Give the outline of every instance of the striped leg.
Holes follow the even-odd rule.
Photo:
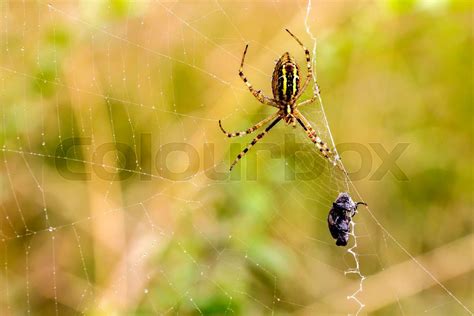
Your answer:
[[[322,141],[310,124],[306,119],[299,111],[295,110],[295,116],[301,126],[302,126],[306,133],[313,143],[315,143],[320,152],[325,158],[329,160],[332,165],[337,166],[347,177],[347,173],[341,161],[339,156],[330,150],[328,146]]]
[[[300,102],[301,103],[297,104],[297,107],[302,106],[308,104],[310,104],[316,100],[316,96],[311,97],[313,98]]]
[[[227,135],[227,137],[231,138],[232,137],[237,137],[252,133],[253,132],[258,129],[265,124],[273,119],[280,114],[276,113],[275,114],[270,116],[244,131],[239,131],[230,133],[224,130],[223,126],[222,128],[221,120],[219,120],[219,125],[223,133]]]
[[[298,112],[299,113],[294,113],[295,117],[296,117],[298,122],[303,128],[308,136],[311,140],[317,147],[323,156],[328,159],[331,163],[335,164],[335,162],[333,158],[333,154],[329,148],[320,138],[310,124],[302,114]]]
[[[257,135],[247,147],[240,153],[238,155],[231,165],[229,170],[231,171],[233,168],[238,162],[249,150],[252,147],[270,131],[282,118],[283,117],[279,116],[261,133]]]
[[[266,97],[260,90],[255,90],[244,74],[243,72],[243,68],[244,62],[248,47],[248,44],[247,44],[244,51],[239,71],[239,75],[250,91],[259,102],[278,108],[278,106],[275,101],[274,101],[270,98]]]
[[[313,72],[311,60],[311,56],[309,51],[299,39],[291,32],[287,29],[286,30],[299,44],[304,50],[306,58],[307,69],[308,71],[306,79],[302,87],[299,92],[295,97],[295,101],[296,100],[303,94],[307,87],[309,83],[313,77]],[[316,83],[315,81],[314,92],[319,91],[319,89]],[[311,102],[306,102],[309,103],[313,102],[316,98],[316,94],[314,94],[313,99],[312,97]],[[305,102],[304,100],[303,104],[306,104]]]
[[[317,100],[319,95],[320,95],[320,90],[318,85],[316,81],[314,81],[313,91],[313,95],[310,99],[303,101],[298,104],[297,103],[297,107],[302,106],[308,104],[310,104]]]

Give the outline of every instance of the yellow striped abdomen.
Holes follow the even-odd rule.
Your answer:
[[[272,87],[274,98],[278,101],[291,102],[298,93],[300,88],[299,75],[299,70],[298,66],[294,60],[288,53],[284,53],[278,61],[275,67],[273,74],[272,83]]]

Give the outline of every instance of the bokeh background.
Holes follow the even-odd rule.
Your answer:
[[[306,1],[38,1],[0,1],[0,311],[0,315],[152,315],[352,315],[470,315],[473,310],[473,110],[473,7],[469,0],[314,1],[309,8]],[[300,47],[283,30],[289,27],[311,49],[314,44],[310,31],[318,40],[316,63],[318,80],[329,126],[319,101],[305,107],[304,112],[327,143],[331,132],[342,153],[344,164],[351,173],[368,165],[349,183],[312,148],[290,142],[309,143],[302,130],[279,125],[243,159],[230,176],[226,171],[231,161],[252,137],[229,140],[218,129],[219,118],[228,130],[242,129],[272,113],[274,109],[260,105],[249,93],[237,75],[244,44],[250,44],[244,71],[256,88],[269,94],[274,61],[289,50],[303,66],[304,56]],[[327,230],[326,216],[338,192],[348,190],[356,200],[365,200],[370,208],[361,208],[355,219],[355,234],[346,248],[336,247]],[[387,171],[382,177],[373,177],[382,162],[373,146],[381,146],[388,152],[403,142],[410,144],[395,162],[406,176],[404,180]],[[73,180],[62,172],[67,168],[76,174]],[[295,172],[302,172],[310,178],[291,177]],[[87,178],[77,179],[77,173],[85,173]]]

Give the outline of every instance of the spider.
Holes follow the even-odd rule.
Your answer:
[[[338,158],[320,138],[307,120],[297,108],[302,105],[309,104],[315,101],[319,92],[316,81],[314,84],[313,95],[311,99],[298,103],[297,102],[307,87],[313,77],[313,73],[310,52],[303,44],[293,33],[286,29],[287,32],[295,39],[305,52],[307,68],[307,75],[302,86],[300,82],[300,76],[299,67],[294,58],[286,51],[277,62],[272,75],[272,86],[273,98],[266,97],[260,90],[254,89],[252,85],[243,73],[243,66],[248,47],[248,43],[244,51],[239,71],[239,75],[255,98],[261,103],[267,105],[277,108],[277,112],[244,131],[240,131],[229,133],[222,127],[221,120],[219,120],[219,126],[223,133],[230,137],[237,137],[252,133],[266,124],[271,121],[269,125],[249,143],[247,147],[239,154],[230,166],[230,171],[247,152],[253,146],[269,132],[276,124],[282,120],[288,125],[295,127],[297,123],[301,125],[307,135],[317,147],[322,155],[335,165]]]
[[[327,220],[329,229],[332,236],[336,241],[336,246],[346,246],[348,242],[350,231],[350,225],[352,218],[357,212],[357,206],[362,205],[368,206],[365,202],[354,202],[347,192],[340,193],[329,212]]]

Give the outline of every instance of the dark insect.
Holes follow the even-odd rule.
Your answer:
[[[357,212],[357,206],[361,204],[367,206],[366,202],[354,202],[347,192],[340,193],[329,212],[327,221],[330,232],[333,238],[336,239],[336,246],[346,246],[348,242],[350,231],[351,230],[350,225],[352,218]]]

